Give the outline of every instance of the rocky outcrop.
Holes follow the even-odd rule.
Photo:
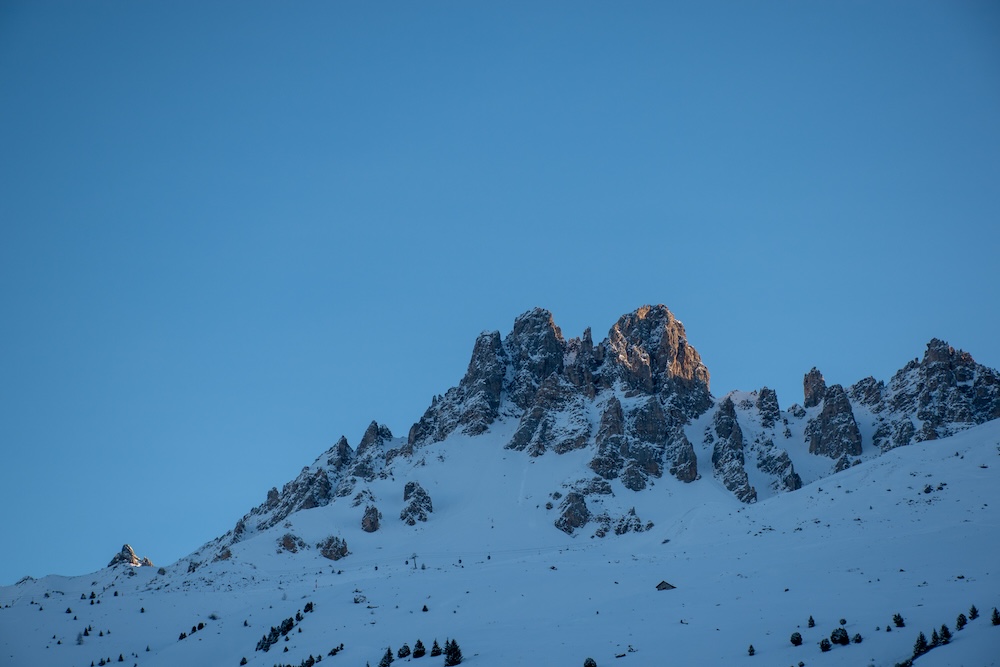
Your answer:
[[[804,376],[803,384],[804,394],[804,407],[809,408],[817,406],[824,398],[826,390],[826,386],[824,378],[818,369],[814,367]]]
[[[757,465],[760,470],[775,477],[780,491],[795,491],[802,487],[801,477],[795,472],[794,467],[787,451],[774,447],[773,441],[767,441],[764,448],[759,451]]]
[[[307,548],[305,541],[292,533],[285,533],[277,542],[277,550],[279,553],[283,551],[291,553],[297,553],[299,550]]]
[[[658,394],[684,418],[689,419],[701,415],[711,404],[709,389],[709,374],[696,350],[688,344],[684,327],[664,305],[642,307],[632,313],[622,316],[609,333],[606,345],[608,359],[611,367],[608,371],[609,376],[620,381],[627,389],[636,394]]]
[[[756,490],[751,486],[744,466],[745,462],[744,452],[745,444],[742,431],[736,417],[735,406],[731,398],[727,397],[721,403],[713,419],[711,428],[714,432],[712,454],[712,461],[716,477],[741,501],[747,503],[755,502],[757,498]]]
[[[585,498],[582,493],[574,491],[567,494],[560,505],[560,516],[555,522],[555,526],[560,530],[568,534],[573,534],[574,531],[586,525],[590,518],[591,514],[587,507]]]
[[[526,451],[532,456],[539,456],[550,448],[557,453],[564,453],[587,445],[590,438],[590,426],[584,397],[567,380],[553,373],[544,381],[535,394],[532,406],[522,416],[517,429],[506,448]]]
[[[431,499],[428,493],[415,481],[406,482],[404,489],[403,500],[407,503],[400,514],[400,519],[408,525],[413,526],[419,521],[425,523],[428,519],[428,515],[433,512],[433,507]]]
[[[763,387],[759,392],[755,405],[759,413],[762,427],[766,429],[773,428],[780,417],[780,410],[776,392],[768,387]]]
[[[861,436],[847,394],[841,386],[835,384],[826,389],[821,403],[822,407],[818,416],[809,421],[805,430],[805,436],[811,453],[837,459],[845,455],[860,456],[862,449]]]
[[[368,533],[376,532],[380,526],[380,521],[382,516],[378,509],[375,505],[368,505],[365,510],[361,523],[362,530]]]
[[[883,451],[915,442],[945,437],[962,430],[1000,417],[1000,373],[975,362],[970,354],[953,348],[940,339],[931,339],[922,360],[913,360],[895,374],[887,386],[868,377],[849,388],[850,400],[872,412],[875,418],[874,445]]]
[[[317,544],[316,546],[320,553],[323,557],[335,561],[345,558],[349,553],[346,541],[338,536],[329,536],[324,540]]]
[[[144,566],[152,567],[153,563],[150,559],[138,557],[130,545],[125,544],[119,553],[114,556],[109,563],[108,567],[112,567],[118,565],[126,565],[139,567]]]

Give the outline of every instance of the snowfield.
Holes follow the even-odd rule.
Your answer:
[[[635,493],[612,481],[613,496],[587,499],[592,511],[621,516],[633,508],[645,531],[594,538],[592,523],[571,537],[553,527],[568,471],[589,480],[587,451],[533,457],[503,448],[517,422],[496,423],[487,437],[453,436],[394,462],[389,477],[368,484],[384,517],[377,533],[361,531],[362,506],[353,507],[349,499],[292,514],[288,520],[231,547],[232,558],[212,563],[209,545],[165,569],[121,565],[81,577],[51,576],[0,588],[0,664],[87,667],[104,661],[147,667],[187,665],[238,666],[298,665],[313,655],[331,667],[377,665],[388,647],[457,640],[469,666],[580,665],[591,656],[599,666],[710,665],[850,665],[890,667],[911,656],[916,637],[948,624],[954,640],[917,659],[919,667],[1000,665],[1000,626],[991,625],[990,615],[1000,598],[1000,420],[946,438],[899,448],[792,492],[773,495],[753,505],[743,505],[710,476],[689,485],[664,475],[649,492]],[[399,520],[405,482],[416,479],[434,500],[429,521],[410,527]],[[336,562],[322,557],[315,545],[330,534],[345,538],[351,554]],[[264,634],[301,611],[301,620],[267,652],[254,650]],[[817,644],[842,623],[850,636],[864,641],[822,652]],[[278,541],[289,532],[307,545],[294,554],[280,549]],[[976,604],[981,616],[956,632],[956,617]],[[397,659],[395,664],[442,665],[443,656]],[[802,634],[802,646],[789,643],[793,631]],[[905,628],[891,623],[896,612],[905,619]],[[657,591],[662,580],[677,589]]]

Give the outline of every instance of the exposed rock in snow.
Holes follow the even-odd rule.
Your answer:
[[[418,482],[412,481],[406,483],[404,489],[403,500],[408,503],[403,509],[400,514],[400,519],[406,524],[411,526],[415,525],[417,521],[426,522],[428,519],[428,514],[433,512],[433,507],[431,499],[429,495],[421,486]]]
[[[874,445],[883,451],[916,442],[944,437],[978,424],[1000,417],[1000,373],[975,362],[970,354],[953,348],[940,339],[931,339],[921,361],[913,360],[894,375],[888,386],[871,378],[865,378],[849,389],[851,400],[869,410],[875,417]]]
[[[584,494],[574,491],[567,494],[560,505],[561,510],[560,517],[556,520],[555,525],[558,529],[568,534],[572,534],[576,530],[586,525],[590,518],[590,512],[587,507]]]
[[[809,408],[817,406],[824,398],[826,391],[826,386],[824,378],[818,369],[814,367],[804,376],[803,384],[804,394],[804,407]]]
[[[726,397],[721,403],[713,419],[711,428],[714,432],[712,455],[712,462],[718,479],[743,502],[754,502],[757,498],[756,490],[751,486],[744,466],[745,462],[744,452],[745,444],[743,434],[736,416],[734,403],[730,397]]]
[[[821,401],[822,407],[819,415],[808,423],[805,433],[810,453],[838,459],[845,455],[858,456],[862,453],[861,435],[846,393],[840,385],[835,384],[826,389]]]
[[[121,564],[133,566],[153,566],[153,562],[147,558],[139,558],[129,544],[124,544],[120,552],[113,557],[108,566],[109,567]]]

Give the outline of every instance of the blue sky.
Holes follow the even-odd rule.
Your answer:
[[[682,320],[711,373],[713,393],[773,386],[783,407],[801,399],[801,376],[816,364],[831,383],[850,384],[867,375],[886,380],[935,335],[971,352],[982,364],[1000,366],[998,329],[1000,224],[1000,9],[988,2],[534,3],[245,3],[7,2],[0,5],[0,493],[5,550],[0,583],[50,573],[79,574],[103,567],[125,541],[158,563],[168,563],[214,538],[343,434],[355,445],[372,418],[403,436],[435,395],[458,383],[480,330],[508,331],[515,316],[536,305],[549,308],[568,337],[591,325],[600,339],[620,315],[646,303],[665,303]]]

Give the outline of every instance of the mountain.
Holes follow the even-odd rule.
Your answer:
[[[802,403],[783,409],[771,388],[712,396],[708,371],[675,316],[665,306],[646,306],[621,317],[596,345],[589,330],[567,341],[546,310],[536,309],[517,317],[510,333],[485,332],[476,340],[467,372],[455,388],[436,398],[404,438],[373,421],[354,448],[344,436],[280,490],[273,489],[230,530],[169,567],[157,568],[126,546],[107,569],[85,577],[47,577],[0,589],[0,654],[16,664],[85,665],[103,659],[137,664],[300,665],[321,656],[335,664],[377,664],[388,646],[457,638],[469,664],[580,664],[590,655],[600,664],[729,664],[748,659],[774,664],[894,664],[910,656],[917,631],[941,627],[976,604],[985,614],[917,664],[995,665],[1000,633],[985,617],[1000,600],[1000,573],[994,572],[1000,521],[989,503],[1000,463],[1000,384],[997,373],[937,339],[886,383],[867,378],[850,387],[828,386],[816,368],[804,375]],[[864,642],[822,653],[816,644],[840,625]],[[895,612],[907,618],[906,628],[887,630]],[[801,648],[787,641],[793,631],[806,638]]]

